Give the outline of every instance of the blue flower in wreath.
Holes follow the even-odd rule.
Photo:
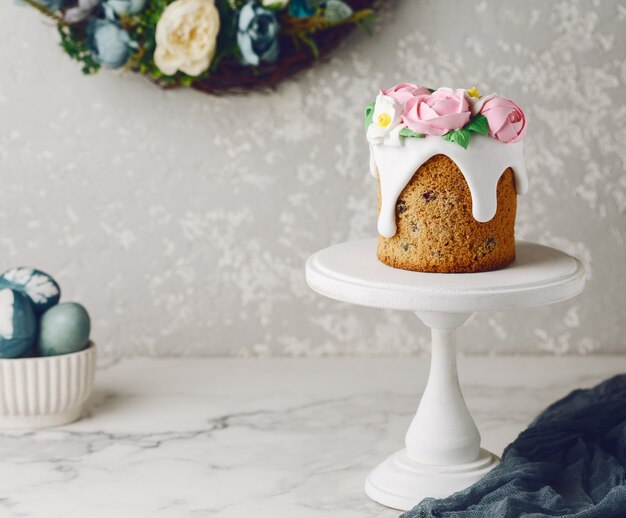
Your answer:
[[[122,67],[127,61],[130,55],[131,51],[135,46],[128,33],[116,23],[112,21],[104,19],[93,19],[89,24],[87,28],[88,44],[93,57],[98,63],[109,68],[114,69]]]
[[[273,63],[278,58],[279,46],[277,38],[280,28],[274,13],[263,7],[254,0],[248,3],[240,10],[237,25],[237,42],[241,52],[242,64],[256,66],[262,62]]]
[[[307,18],[311,16],[315,13],[316,9],[316,4],[320,3],[313,0],[291,0],[289,6],[289,15],[294,18]]]
[[[146,0],[106,0],[103,5],[108,18],[113,18],[113,14],[118,16],[127,15],[132,15],[137,14],[142,11],[146,4]]]
[[[324,15],[325,19],[331,23],[336,24],[343,22],[352,16],[353,12],[352,8],[347,4],[341,0],[327,0],[324,11]]]

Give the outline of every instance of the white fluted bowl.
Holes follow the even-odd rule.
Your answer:
[[[55,356],[12,359],[0,359],[0,429],[23,428],[36,428],[56,426],[74,421],[80,418],[83,405],[92,392],[94,378],[96,353],[94,344],[90,343],[87,348],[79,352]]]

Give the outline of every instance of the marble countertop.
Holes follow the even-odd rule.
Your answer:
[[[133,517],[306,518],[396,517],[400,514],[369,501],[363,491],[363,482],[369,470],[400,446],[426,381],[428,361],[427,357],[388,359],[147,359],[101,360],[93,396],[86,407],[84,420],[63,427],[33,432],[7,431],[0,433],[0,517],[64,517]],[[481,432],[484,447],[499,454],[542,408],[577,387],[587,387],[626,369],[626,357],[531,358],[461,357],[459,368],[465,396]]]

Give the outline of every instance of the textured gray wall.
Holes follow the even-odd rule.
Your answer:
[[[357,36],[329,62],[288,83],[271,95],[213,98],[190,91],[162,92],[137,76],[106,73],[88,79],[59,51],[55,30],[34,11],[3,2],[0,11],[0,267],[32,264],[56,274],[68,298],[83,301],[93,313],[97,341],[105,352],[119,354],[294,355],[407,353],[426,348],[426,332],[412,315],[351,307],[323,299],[306,289],[302,267],[307,254],[332,243],[375,234],[375,186],[367,170],[367,147],[362,128],[362,109],[380,87],[406,79],[432,86],[478,86],[484,94],[494,90],[517,100],[525,109],[530,128],[525,146],[533,190],[519,201],[518,236],[562,248],[584,260],[590,269],[588,289],[579,299],[548,308],[474,316],[461,343],[467,352],[518,353],[623,352],[625,324],[626,143],[626,9],[611,1],[482,1],[424,0],[397,2],[380,20],[375,37]]]

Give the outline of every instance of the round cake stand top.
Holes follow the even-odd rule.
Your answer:
[[[425,312],[447,312],[462,313],[539,306],[559,302],[575,296],[583,290],[585,281],[583,264],[576,259],[556,249],[533,243],[520,241],[516,242],[516,260],[508,266],[496,271],[457,274],[416,272],[392,268],[379,261],[376,255],[377,238],[371,238],[335,245],[317,252],[308,258],[306,266],[306,276],[309,286],[320,294],[341,301],[372,307]]]

